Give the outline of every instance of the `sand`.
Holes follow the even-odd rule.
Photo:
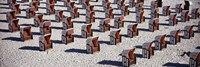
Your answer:
[[[121,30],[120,34],[122,35],[122,42],[117,45],[109,45],[109,37],[110,31],[104,32],[99,32],[99,22],[105,18],[104,14],[101,0],[98,2],[90,2],[91,5],[95,5],[95,16],[96,18],[95,23],[92,23],[92,28],[94,36],[99,36],[99,40],[101,49],[100,51],[93,54],[86,54],[86,38],[80,37],[81,33],[81,26],[85,24],[85,9],[79,9],[80,14],[80,18],[73,19],[74,23],[74,28],[75,42],[67,45],[63,44],[61,41],[62,23],[52,22],[52,35],[51,39],[53,43],[53,48],[46,51],[39,51],[39,37],[41,36],[39,33],[39,27],[32,27],[31,32],[32,30],[33,36],[33,40],[29,40],[24,42],[20,41],[20,31],[12,33],[8,31],[8,22],[4,20],[6,20],[6,12],[11,11],[6,4],[6,0],[0,0],[1,4],[0,5],[0,60],[0,67],[106,67],[121,66],[122,57],[118,55],[125,49],[130,49],[136,46],[135,54],[137,54],[137,61],[136,65],[131,66],[138,67],[150,67],[177,66],[181,67],[188,66],[189,62],[189,58],[187,55],[179,56],[185,52],[196,50],[200,50],[196,48],[199,47],[200,42],[199,37],[200,39],[200,33],[195,33],[194,37],[190,39],[182,39],[181,37],[181,42],[176,45],[167,44],[168,46],[167,48],[161,51],[157,50],[155,51],[155,55],[148,59],[141,57],[142,53],[141,45],[146,42],[153,40],[156,36],[164,34],[169,34],[171,31],[180,29],[183,30],[185,26],[192,25],[197,25],[200,19],[192,19],[186,22],[178,22],[178,24],[174,26],[164,25],[168,23],[168,16],[160,16],[159,19],[163,25],[160,25],[160,30],[154,31],[156,32],[145,31],[145,29],[148,29],[148,23],[150,19],[146,19],[145,23],[140,23],[137,28],[144,29],[139,31],[139,36],[131,38],[125,36],[127,31],[127,26],[131,24],[137,24],[132,21],[136,21],[135,16],[136,18],[135,8],[129,8],[130,12],[130,15],[126,16],[124,20],[125,22],[124,26]],[[17,15],[17,17],[19,20],[19,25],[22,27],[33,25],[33,18],[29,19],[25,18],[25,11],[22,11],[22,13]],[[163,0],[163,6],[169,5],[173,8],[175,8],[175,4],[184,3],[184,0]],[[70,14],[66,7],[62,6],[63,5],[63,1],[58,1],[55,7],[56,10],[65,10],[64,15],[66,16],[70,16]],[[144,7],[145,14],[144,12],[145,17],[150,18],[150,2],[154,0],[145,0]],[[40,0],[41,4],[38,11],[35,13],[46,13],[46,9],[44,9],[46,0]],[[191,0],[193,4],[191,5],[190,9],[199,7],[200,0]],[[51,15],[44,15],[43,18],[51,21],[55,20],[55,14]],[[30,3],[19,3],[22,10],[23,10],[29,7],[28,4]],[[121,10],[115,10],[114,11],[115,17],[119,15]],[[114,20],[112,19],[110,24],[114,27]],[[114,8],[118,8],[116,4],[110,5]],[[82,8],[82,5],[75,4],[78,8]],[[111,26],[111,31],[118,29]],[[159,8],[159,13],[162,14],[162,8]],[[126,5],[128,5],[129,0],[125,0]],[[172,12],[175,12],[175,9],[171,9]],[[169,42],[169,37],[165,39]],[[79,2],[74,0],[72,1],[77,3]],[[113,3],[113,0],[108,0],[112,3]],[[180,16],[180,14],[177,15]]]

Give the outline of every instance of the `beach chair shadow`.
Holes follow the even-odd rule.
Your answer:
[[[21,38],[15,37],[6,37],[8,38],[4,38],[1,40],[6,40],[17,41],[21,41],[22,42]]]
[[[176,63],[169,62],[165,64],[162,66],[173,67],[189,67],[189,65],[188,64],[184,64]]]
[[[118,61],[108,60],[103,60],[99,62],[98,63],[98,64],[107,65],[118,66],[122,66],[122,62]]]
[[[21,50],[31,50],[36,51],[40,51],[39,48],[40,47],[34,46],[25,46],[18,48]]]
[[[82,49],[81,49],[71,48],[73,49],[68,49],[64,51],[66,52],[79,53],[86,54],[86,50]]]

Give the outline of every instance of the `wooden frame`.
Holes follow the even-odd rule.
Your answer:
[[[137,12],[136,15],[136,23],[140,23],[145,22],[145,17],[143,16],[144,12],[142,10],[141,12]]]
[[[182,11],[181,15],[181,19],[184,23],[185,22],[190,20],[189,11],[185,10],[187,11]]]
[[[72,28],[65,30],[62,31],[62,37],[61,35],[62,41],[65,45],[66,44],[73,42],[74,42],[74,37],[73,32],[74,34],[74,29]]]
[[[135,49],[134,47],[133,49],[123,50],[122,53],[122,64],[123,66],[128,67],[132,65],[132,64],[136,64],[136,57],[134,53]]]
[[[176,4],[176,9],[175,7],[176,13],[181,13],[182,11],[182,6],[181,8],[182,4],[183,3],[179,4]]]
[[[57,11],[55,15],[55,18],[57,22],[61,22],[64,17],[63,12],[62,10],[58,11]]]
[[[86,41],[86,49],[87,53],[89,53],[93,54],[95,52],[100,51],[100,45],[98,41],[98,38],[100,37],[90,37],[92,38],[88,38]]]
[[[181,41],[179,34],[180,30],[174,30],[176,31],[171,31],[170,34],[170,43],[175,45],[176,44]]]
[[[189,38],[194,37],[194,35],[193,26],[185,26],[184,30],[185,28],[184,33],[184,38],[191,39]]]
[[[163,48],[167,48],[167,45],[165,40],[166,34],[162,35],[159,35],[155,37],[155,42],[154,40],[155,45],[155,49],[162,50]]]
[[[33,34],[31,32],[31,26],[27,26],[29,27],[21,28],[20,31],[20,37],[22,41],[29,40],[29,39],[33,39]]]
[[[164,6],[162,10],[163,15],[167,16],[170,15],[171,12],[170,7],[171,6]]]
[[[42,35],[47,34],[51,34],[51,29],[50,24],[51,26],[51,21],[44,21],[44,22],[40,24],[40,32]]]
[[[105,18],[104,20],[100,21],[99,27],[100,29],[100,31],[105,32],[106,31],[110,31],[110,23],[109,25],[110,21],[110,18]]]
[[[145,58],[150,59],[150,57],[154,55],[154,48],[152,46],[153,42],[145,42],[142,46],[142,56]]]
[[[174,15],[170,15],[169,18],[169,25],[171,26],[175,26],[173,25],[178,24],[177,14],[172,14]]]
[[[94,13],[95,15],[94,11],[92,11],[88,14],[86,14],[86,23],[90,23],[95,22],[95,20]]]
[[[114,26],[117,28],[124,27],[124,21],[123,23],[124,17],[125,16],[118,16],[120,17],[115,17],[114,20]]]
[[[40,15],[36,15],[34,18],[34,24],[37,28],[40,24],[40,23],[44,22],[43,18],[43,14],[38,14]]]
[[[35,16],[35,8],[34,7],[30,7],[26,9],[26,16],[27,18],[31,18]]]
[[[66,17],[63,21],[62,25],[63,23],[63,29],[65,30],[66,29],[73,28],[73,22],[71,21],[71,17]]]
[[[19,21],[19,19],[13,19],[9,22],[8,27],[10,32],[20,31],[18,30],[20,30],[20,26],[18,25]]]
[[[190,57],[189,60],[189,67],[199,67],[200,65],[200,51],[198,50],[194,50],[196,51],[192,51],[189,56]]]
[[[20,4],[14,4],[12,8],[13,11],[14,9],[15,13],[16,14],[21,14],[21,9],[19,8]]]
[[[91,30],[92,24],[85,24],[87,25],[83,25],[81,28],[81,36],[85,38],[93,36],[93,31]]]
[[[137,27],[138,24],[134,24],[132,25],[128,25],[127,36],[131,37],[131,38],[135,36],[138,36],[139,34]]]
[[[153,32],[156,30],[159,30],[159,19],[157,18],[153,18],[155,19],[150,20],[149,25],[149,30]]]
[[[39,39],[39,49],[42,51],[44,51],[48,49],[53,48],[53,45],[51,39],[50,41],[51,35],[52,34],[45,34],[47,35],[40,36]]]
[[[121,38],[120,31],[122,30],[118,29],[120,30],[112,31],[111,30],[109,37],[110,35],[110,44],[115,45],[116,45],[121,42]]]

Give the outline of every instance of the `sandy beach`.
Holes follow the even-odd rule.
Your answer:
[[[33,35],[33,39],[22,42],[20,39],[20,31],[14,32],[9,32],[8,27],[8,23],[6,20],[6,12],[11,11],[7,3],[7,0],[0,0],[0,67],[122,67],[122,57],[119,55],[123,50],[128,49],[135,47],[135,52],[137,60],[136,64],[130,67],[189,67],[189,59],[188,55],[180,56],[186,52],[196,50],[200,50],[200,33],[195,33],[193,38],[187,39],[181,38],[181,42],[176,45],[167,44],[167,48],[160,51],[155,49],[155,54],[149,59],[142,57],[142,44],[148,41],[152,41],[156,36],[165,34],[169,35],[171,31],[178,30],[178,29],[183,30],[185,26],[198,25],[200,19],[191,19],[190,21],[182,22],[178,22],[178,24],[174,26],[166,25],[170,22],[166,20],[170,17],[168,16],[159,16],[160,29],[153,32],[148,31],[148,26],[150,19],[150,10],[151,0],[144,0],[144,15],[146,18],[144,23],[139,23],[137,27],[139,29],[139,35],[135,37],[131,38],[127,37],[127,26],[131,24],[136,24],[136,18],[135,7],[129,8],[130,14],[124,17],[124,27],[120,28],[121,30],[120,35],[122,35],[122,42],[117,45],[109,45],[109,38],[110,31],[104,32],[99,32],[99,22],[105,19],[105,15],[102,4],[102,0],[99,0],[99,2],[91,1],[90,4],[96,6],[94,7],[95,15],[95,21],[96,22],[92,23],[93,36],[99,36],[99,41],[101,50],[92,54],[86,54],[86,38],[81,38],[81,25],[85,25],[86,19],[85,21],[86,10],[82,8],[82,5],[78,4],[77,5],[78,1],[72,0],[73,3],[74,1],[79,9],[80,17],[72,20],[74,24],[74,29],[75,41],[72,43],[66,45],[62,43],[61,38],[62,30],[62,22],[55,22],[55,14],[49,15],[44,14],[43,19],[51,22],[52,33],[51,39],[53,43],[53,48],[45,51],[39,51],[39,37],[42,36],[39,31],[39,27],[33,27],[34,22],[34,18],[24,18],[26,13],[25,10],[28,6],[30,2],[22,3],[18,2],[22,10],[21,14],[16,15],[19,20],[19,24],[21,28],[29,26],[32,26],[31,31]],[[171,5],[171,13],[174,14],[175,12],[174,8],[176,4],[183,3],[184,5],[184,0],[163,0],[163,6]],[[60,10],[64,10],[64,16],[70,16],[70,12],[67,11],[67,7],[63,6],[63,1],[58,1],[55,5],[55,9],[56,11]],[[36,11],[36,16],[40,13],[46,13],[46,0],[40,0],[39,11]],[[191,14],[191,9],[200,7],[200,0],[190,0],[192,3],[189,10]],[[114,9],[113,14],[114,12],[114,17],[120,16],[122,10]],[[118,29],[114,27],[114,19],[111,19],[111,31]],[[115,0],[109,0],[112,4],[111,5],[113,8],[117,8],[117,4],[112,3]],[[162,14],[162,9],[163,8],[159,7],[159,14]],[[125,4],[129,6],[129,0],[125,0]],[[177,14],[179,21],[181,14]],[[197,31],[197,27],[194,27],[193,31]],[[169,36],[164,40],[169,41]]]

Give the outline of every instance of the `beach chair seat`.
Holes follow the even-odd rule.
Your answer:
[[[124,17],[125,16],[118,16],[120,17],[115,17],[114,20],[114,26],[117,28],[124,27],[124,21],[123,23]]]
[[[30,1],[29,7],[34,7],[36,12],[37,10],[38,12],[38,1],[32,1],[31,3]]]
[[[55,8],[54,4],[51,4],[47,5],[47,10],[46,10],[48,15],[55,14]]]
[[[196,19],[200,17],[200,13],[198,12],[199,8],[195,8],[191,10],[192,14],[191,12],[191,17],[194,19]]]
[[[137,12],[140,12],[144,10],[143,5],[145,3],[137,3],[135,9],[137,14]]]
[[[91,5],[87,7],[86,10],[86,14],[88,14],[93,11],[94,11],[94,6]],[[95,13],[94,12],[94,14],[95,14]]]
[[[150,59],[150,57],[154,55],[154,48],[152,46],[153,42],[145,42],[142,46],[142,56],[145,58]]]
[[[158,1],[151,1],[151,10],[157,8],[158,8]]]
[[[71,17],[65,17],[67,18],[63,19],[63,23],[62,23],[64,31],[66,29],[73,28],[73,22],[71,21]]]
[[[85,9],[89,6],[90,6],[89,2],[91,2],[89,0],[85,0],[82,4],[83,8]]]
[[[27,26],[29,27],[21,28],[20,31],[20,37],[22,41],[33,39],[33,34],[31,32],[31,26]]]
[[[184,8],[184,10],[189,10],[190,4],[189,0],[185,0],[184,3],[185,3]]]
[[[125,2],[124,4],[125,0],[118,0],[117,4],[117,8],[120,9],[122,9],[122,6],[125,6]]]
[[[74,34],[74,29],[72,28],[65,30],[62,31],[62,37],[61,35],[62,41],[65,45],[66,44],[74,42],[74,37],[73,32]]]
[[[48,4],[53,4],[54,6],[56,2],[57,4],[57,1],[55,0],[46,0],[47,5]]]
[[[19,8],[20,4],[14,4],[12,8],[13,11],[14,9],[15,13],[16,14],[21,14],[21,9]]]
[[[192,51],[189,55],[189,67],[199,67],[200,65],[200,51],[199,50],[196,50]]]
[[[170,15],[171,12],[170,7],[171,6],[164,6],[162,10],[162,14],[166,16]]]
[[[83,25],[81,28],[81,36],[85,38],[93,36],[93,31],[91,30],[92,24],[85,24],[87,25]]]
[[[138,24],[134,24],[132,25],[128,25],[127,35],[132,38],[132,37],[140,35],[139,34],[137,27]]]
[[[106,31],[110,31],[110,23],[109,25],[110,21],[110,18],[105,18],[104,20],[100,21],[99,27],[100,29],[100,31],[105,32]]]
[[[95,22],[94,11],[92,11],[88,14],[86,14],[86,23],[90,23]]]
[[[32,2],[37,1],[37,5],[40,5],[40,0],[32,0]]]
[[[159,35],[155,37],[155,42],[154,40],[155,45],[155,49],[160,50],[165,49],[163,48],[167,48],[167,45],[165,40],[166,34],[162,35]]]
[[[130,6],[122,6],[121,9],[121,14],[125,16],[128,15],[129,15],[129,11],[128,7]]]
[[[111,8],[107,10],[105,14],[105,18],[108,18],[113,19],[114,17],[113,13],[113,9]]]
[[[134,6],[135,8],[135,3],[136,5],[135,0],[129,0],[129,7],[133,8]]]
[[[153,32],[156,30],[159,30],[159,19],[157,18],[153,18],[155,19],[150,20],[149,25],[149,30]]]
[[[51,26],[50,28],[51,22],[49,21],[44,21],[44,22],[40,24],[40,32],[42,35],[47,34],[51,34]]]
[[[41,23],[45,20],[43,20],[43,14],[38,14],[40,15],[36,15],[34,18],[34,24],[37,28],[40,24]]]
[[[108,2],[103,4],[103,8],[105,12],[111,8],[112,8],[111,5],[111,4],[112,3]]]
[[[27,18],[31,18],[35,16],[35,8],[34,7],[30,7],[26,9],[26,16]]]
[[[57,11],[55,15],[55,18],[57,22],[61,22],[64,17],[63,12],[62,10],[58,11]]]
[[[19,21],[19,19],[12,19],[9,23],[8,25],[10,33],[11,32],[19,31],[20,30],[20,26],[18,25]]]
[[[95,52],[99,52],[100,50],[100,45],[98,41],[98,38],[100,37],[90,37],[92,38],[88,38],[86,41],[86,49],[87,53],[93,54]]]
[[[137,0],[137,3],[144,3],[144,0]]]
[[[155,18],[159,18],[159,12],[158,14],[159,9],[157,8],[153,9],[151,11],[151,19]]]
[[[184,38],[189,39],[192,37],[194,37],[194,35],[193,26],[185,26],[184,31]]]
[[[178,24],[177,14],[173,14],[169,16],[169,24],[170,26],[174,26],[174,25]]]
[[[10,8],[12,8],[14,4],[17,4],[16,0],[7,0],[7,4],[8,3]]]
[[[112,31],[111,30],[109,37],[110,35],[110,44],[115,45],[116,45],[121,42],[121,37],[120,32],[121,30],[119,28],[118,30]]]
[[[175,7],[176,13],[181,13],[182,11],[182,3],[180,4],[176,4],[176,9]]]
[[[180,30],[173,30],[175,31],[171,31],[170,34],[170,43],[174,45],[181,41],[179,33],[180,33]]]
[[[132,64],[136,64],[136,55],[134,54],[135,48],[131,49],[123,50],[121,54],[122,54],[122,65],[126,67],[130,67]]]
[[[186,11],[182,11],[181,16],[182,23],[183,22],[185,22],[190,20],[189,11],[187,9]]]
[[[70,12],[70,16],[74,19],[75,18],[79,18],[79,15],[78,8],[73,8]]]
[[[53,48],[53,46],[52,42],[50,38],[51,38],[51,34],[46,34],[44,35],[39,37],[39,49],[42,51],[44,51],[48,49]]]
[[[145,16],[143,16],[144,12],[142,11],[140,12],[136,12],[136,23],[140,23],[145,22]]]
[[[16,19],[15,11],[11,10],[13,11],[9,11],[6,15],[6,18],[8,22],[9,22],[14,19]]]

